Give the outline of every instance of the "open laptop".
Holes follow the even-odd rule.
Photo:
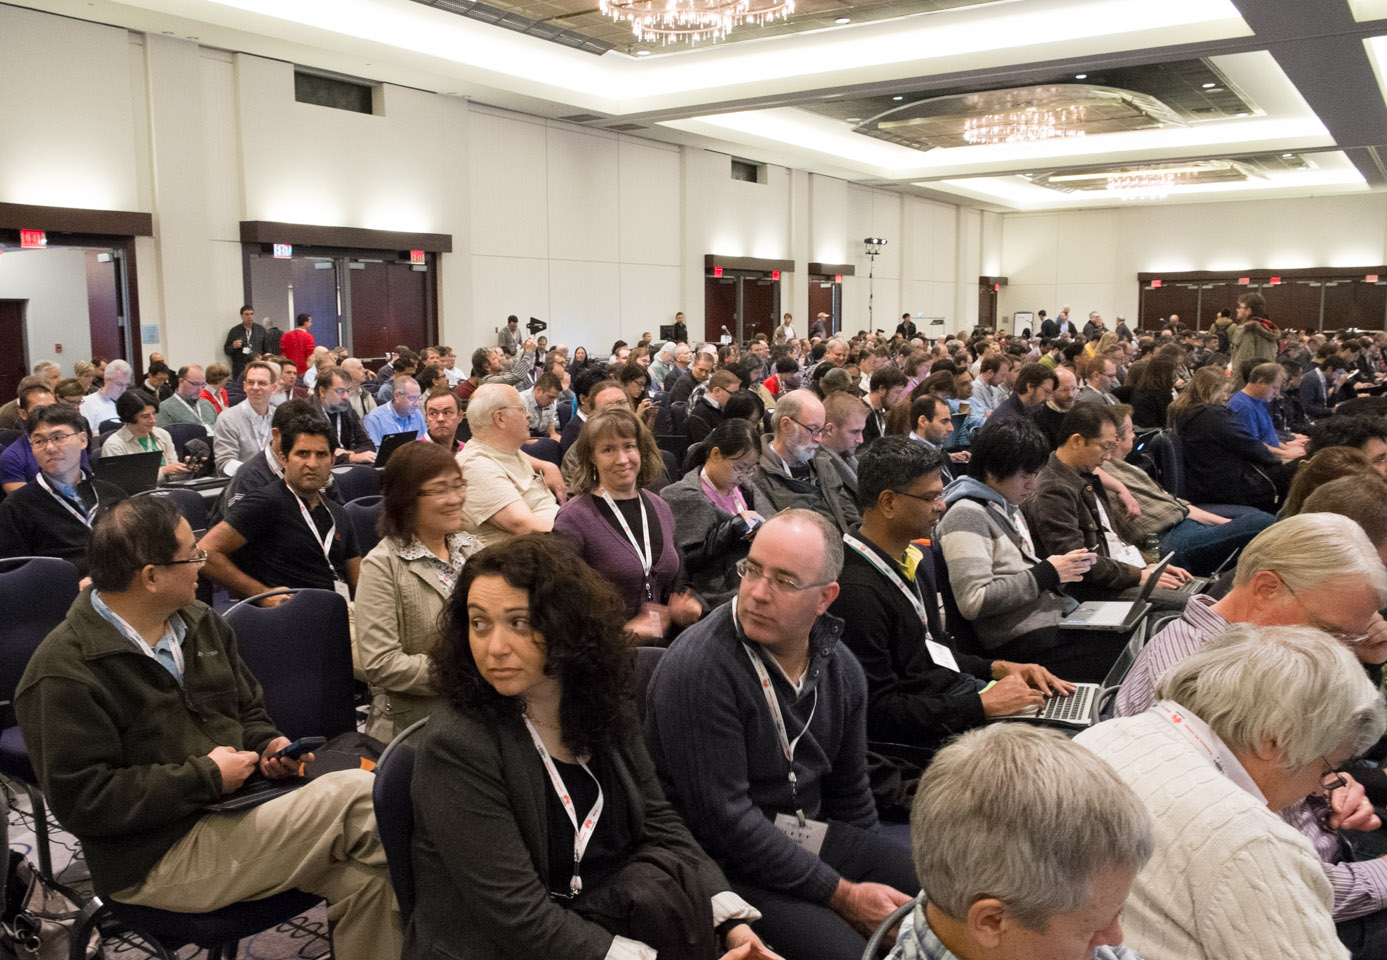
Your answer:
[[[1137,598],[1133,601],[1087,601],[1062,619],[1059,625],[1063,629],[1117,631],[1131,631],[1150,608],[1148,600],[1173,556],[1173,552],[1165,555],[1147,577]]]
[[[379,468],[384,467],[393,453],[410,442],[414,442],[417,438],[417,433],[410,431],[405,431],[387,435],[383,437],[374,462],[375,466]]]
[[[116,485],[132,496],[153,489],[157,486],[163,453],[155,451],[96,458],[91,467],[96,478]]]
[[[1219,579],[1226,571],[1240,553],[1242,548],[1237,546],[1225,559],[1208,577],[1194,577],[1189,581],[1177,588],[1178,592],[1191,596],[1203,593],[1208,586]]]

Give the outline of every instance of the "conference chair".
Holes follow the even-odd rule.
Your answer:
[[[124,426],[123,422],[117,418],[113,418],[102,421],[98,426],[98,433],[112,433],[117,431]]]
[[[334,591],[318,589],[281,589],[258,594],[237,603],[224,616],[235,632],[240,655],[262,686],[266,710],[279,730],[290,739],[311,736],[331,737],[355,730],[351,645],[346,601]],[[257,607],[258,600],[283,593],[292,596],[288,602],[272,607]]]
[[[183,518],[187,520],[194,533],[200,535],[205,532],[208,526],[208,515],[206,502],[199,492],[193,489],[164,487],[142,492],[136,496],[156,497],[170,500]]]
[[[919,903],[924,894],[922,893],[896,909],[882,921],[867,942],[861,960],[877,960],[881,950],[883,942],[889,931],[902,921],[910,914]]]
[[[407,925],[415,900],[411,852],[414,822],[412,799],[412,777],[419,733],[428,721],[427,717],[414,723],[399,733],[381,755],[376,765],[373,801],[380,838],[386,853],[388,870],[399,908],[402,925]]]
[[[377,530],[377,524],[382,508],[383,496],[375,495],[360,498],[346,503],[344,509],[355,533],[359,549],[363,557],[379,542],[380,536]]]
[[[0,621],[0,696],[4,709],[0,721],[0,773],[23,789],[30,801],[40,872],[45,878],[53,879],[46,804],[12,707],[15,692],[28,661],[46,635],[63,621],[71,604],[78,597],[80,576],[76,567],[67,560],[48,557],[15,557],[0,560],[0,607],[6,614]]]
[[[943,605],[945,628],[954,646],[961,652],[979,655],[985,655],[971,622],[964,617],[958,607],[952,589],[941,541],[937,538],[931,542],[928,552],[929,566],[925,567],[926,561],[922,559],[921,564],[934,587]]]
[[[181,461],[186,455],[186,445],[190,439],[199,439],[205,441],[211,446],[211,436],[205,427],[199,423],[172,423],[164,428],[169,434],[174,444],[176,455]]]
[[[349,466],[332,468],[334,482],[341,495],[342,502],[346,503],[365,497],[382,494],[382,485],[381,472],[370,464],[355,464]]]

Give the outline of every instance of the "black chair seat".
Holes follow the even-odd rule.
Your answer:
[[[188,944],[209,947],[241,940],[291,919],[310,910],[323,901],[321,897],[295,889],[261,899],[235,903],[207,913],[185,913],[120,903],[110,900],[104,901],[111,916],[120,923],[152,936],[168,948],[175,949]]]
[[[32,783],[37,782],[22,735],[21,729],[17,726],[11,726],[0,731],[0,774]]]

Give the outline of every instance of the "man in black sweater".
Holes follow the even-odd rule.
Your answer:
[[[31,443],[40,471],[35,480],[9,495],[0,506],[0,557],[49,556],[71,561],[85,577],[90,529],[98,508],[125,498],[124,490],[83,472],[81,462],[88,443],[87,422],[77,409],[60,402],[34,408],[27,415],[28,438],[15,441]]]
[[[939,453],[907,437],[887,436],[864,450],[859,465],[859,504],[864,512],[860,528],[845,536],[844,570],[839,578],[840,592],[829,611],[844,620],[843,641],[863,667],[867,682],[867,729],[869,739],[907,745],[913,761],[927,761],[949,738],[994,717],[1037,705],[1051,692],[1070,693],[1073,688],[1038,665],[993,661],[953,650],[941,626],[935,589],[918,566],[923,555],[911,541],[930,537],[945,506]]]

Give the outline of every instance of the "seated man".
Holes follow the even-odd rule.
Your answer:
[[[427,425],[419,409],[422,388],[411,374],[399,373],[392,379],[393,391],[389,401],[384,401],[364,418],[363,424],[374,446],[378,449],[386,436],[402,432],[413,432],[416,438],[427,435]]]
[[[629,402],[619,381],[609,379],[602,368],[592,367],[582,370],[572,381],[572,388],[577,401],[576,411],[561,431],[560,444],[561,455],[566,457],[568,451],[576,441],[583,425],[598,405],[599,394],[607,402]]]
[[[944,509],[941,455],[903,437],[882,437],[865,450],[859,468],[859,502],[863,515],[861,527],[844,537],[846,549],[839,594],[829,611],[844,621],[842,642],[855,654],[867,677],[867,735],[873,740],[900,743],[920,751],[909,759],[925,759],[955,734],[981,724],[986,717],[1004,715],[1040,703],[1046,693],[1069,694],[1073,688],[1037,665],[986,659],[953,650],[939,622],[937,596],[929,579],[917,575],[918,549],[911,542],[930,537]]]
[[[557,423],[556,399],[562,390],[562,382],[552,371],[540,375],[534,386],[519,392],[527,413],[530,437],[551,439],[556,442],[560,440],[560,433]]]
[[[260,685],[238,655],[234,635],[224,620],[194,597],[203,556],[189,526],[166,498],[135,497],[103,509],[92,530],[91,584],[34,653],[16,690],[15,709],[38,779],[58,820],[81,841],[96,895],[122,903],[197,914],[297,888],[326,898],[335,957],[350,960],[397,956],[401,948],[400,921],[374,816],[371,774],[355,770],[327,773],[301,788],[241,813],[207,813],[206,808],[256,775],[278,780],[297,774],[298,761],[274,757],[290,740],[279,734],[263,703]]]
[[[207,384],[204,368],[197,365],[189,365],[179,368],[177,390],[159,404],[156,425],[164,429],[175,423],[200,424],[210,436],[214,430],[217,414],[210,400],[200,397]]]
[[[13,493],[37,478],[40,470],[31,445],[22,437],[8,445],[0,455],[0,488],[6,494]],[[54,394],[47,386],[39,383],[30,383],[21,387],[18,396],[18,412],[20,429],[26,429],[29,411],[57,402]],[[90,469],[85,448],[82,452],[81,465],[83,469]]]
[[[470,532],[488,546],[522,533],[551,531],[559,504],[522,448],[529,439],[528,415],[515,387],[499,384],[482,384],[473,394],[468,407],[468,421],[472,430],[472,438],[457,456],[468,486],[468,496],[464,508]]]
[[[858,510],[845,491],[841,475],[818,449],[824,432],[826,420],[823,402],[809,390],[790,391],[779,399],[775,412],[775,432],[773,437],[763,437],[761,457],[749,482],[760,500],[773,511],[796,507],[810,509],[832,521],[841,532],[847,532],[860,522]]]
[[[821,459],[836,468],[842,479],[845,493],[856,501],[858,487],[857,474],[858,462],[857,453],[862,444],[867,415],[867,409],[861,399],[846,391],[833,391],[824,399],[825,429],[820,445]]]
[[[1054,372],[1055,386],[1050,396],[1046,401],[1035,408],[1033,416],[1037,424],[1046,435],[1053,449],[1063,442],[1060,433],[1062,423],[1066,415],[1075,405],[1077,393],[1077,382],[1073,370],[1068,367],[1060,366]]]
[[[86,419],[93,435],[100,434],[102,424],[119,419],[115,409],[115,402],[131,384],[133,379],[133,370],[128,362],[118,359],[109,362],[106,366],[103,384],[99,390],[86,396],[80,406],[80,411]]]
[[[690,404],[685,421],[685,431],[692,443],[701,442],[724,420],[723,408],[732,395],[740,389],[741,382],[737,374],[732,369],[723,368],[712,373],[706,381],[706,389]]]
[[[1094,402],[1112,405],[1118,402],[1111,390],[1116,383],[1117,364],[1110,356],[1095,356],[1090,362],[1087,369],[1086,378],[1076,397],[1077,403]]]
[[[1336,446],[1352,447],[1361,450],[1377,472],[1387,478],[1387,418],[1369,415],[1336,415],[1311,429],[1310,439],[1306,447],[1306,455],[1312,457],[1320,450]]]
[[[254,490],[229,508],[225,518],[205,534],[198,545],[208,553],[207,575],[244,597],[283,587],[335,590],[349,601],[356,585],[361,556],[354,528],[339,505],[321,494],[331,475],[332,458],[328,424],[312,416],[290,419],[279,431],[285,481]],[[288,595],[266,598],[261,605],[271,606],[288,601]]]
[[[1134,445],[1135,435],[1130,406],[1120,404],[1110,407],[1120,424],[1118,445],[1104,466],[1102,481],[1106,487],[1109,476],[1123,484],[1139,504],[1140,512],[1134,517],[1119,509],[1117,522],[1130,532],[1130,540],[1138,542],[1150,535],[1158,536],[1162,555],[1173,551],[1172,563],[1197,575],[1208,576],[1236,549],[1246,546],[1255,536],[1276,521],[1272,515],[1252,508],[1233,519],[1214,514],[1170,494],[1156,483],[1146,472],[1126,460]]]
[[[75,408],[63,403],[50,403],[27,412],[28,437],[13,443],[31,448],[39,469],[35,481],[19,488],[0,502],[0,557],[47,556],[68,560],[77,566],[80,575],[86,576],[91,523],[98,507],[124,499],[127,494],[117,486],[94,478],[81,467],[88,442],[85,418]]]
[[[1029,363],[1019,368],[1013,383],[1011,395],[999,403],[989,418],[990,421],[1022,417],[1033,418],[1036,411],[1049,400],[1055,388],[1056,376],[1053,367],[1040,363]]]
[[[1245,386],[1230,398],[1227,405],[1237,416],[1245,430],[1260,441],[1273,453],[1285,462],[1304,456],[1306,438],[1302,436],[1283,442],[1275,430],[1268,404],[1279,398],[1287,374],[1278,362],[1257,363],[1250,371]]]
[[[1122,945],[1121,910],[1136,877],[1155,848],[1150,815],[1133,791],[1101,760],[1056,732],[1015,724],[997,724],[966,734],[942,750],[920,780],[912,811],[913,854],[917,875],[927,896],[902,923],[890,960],[986,960],[990,958],[1082,958],[1086,960],[1138,960],[1137,955]]]
[[[844,624],[826,611],[836,597],[843,554],[840,533],[819,514],[795,508],[769,520],[759,529],[745,561],[738,596],[683,632],[656,667],[647,694],[646,730],[656,768],[668,799],[683,816],[695,838],[723,868],[735,892],[763,912],[757,931],[783,955],[828,960],[858,960],[864,949],[864,939],[890,912],[918,891],[906,850],[873,832],[878,820],[865,769],[866,686],[861,667],[839,640]]]
[[[209,530],[225,517],[226,511],[249,493],[284,481],[285,474],[280,443],[281,432],[290,419],[316,416],[308,401],[294,400],[280,405],[273,413],[270,439],[265,448],[245,462],[224,488],[208,513]],[[330,481],[322,494],[340,505],[341,497],[338,485]]]
[[[882,365],[872,372],[869,382],[869,390],[865,399],[870,412],[865,421],[862,442],[866,443],[885,435],[887,416],[904,395],[908,378],[899,367]]]
[[[358,463],[375,463],[376,447],[350,403],[351,387],[351,375],[341,367],[327,366],[315,380],[313,396],[308,402],[312,405],[314,414],[327,422],[330,427],[330,441],[334,454],[334,462],[339,464]]]
[[[1139,549],[1124,539],[1113,525],[1111,508],[1101,479],[1094,474],[1112,455],[1117,446],[1117,428],[1111,406],[1092,404],[1075,405],[1065,416],[1060,431],[1062,440],[1039,475],[1036,497],[1023,509],[1040,553],[1060,554],[1083,548],[1097,555],[1086,575],[1067,592],[1078,600],[1115,600],[1130,592],[1132,597],[1157,565],[1145,561]],[[1191,577],[1186,571],[1172,565],[1161,576],[1160,586],[1174,590]],[[1162,595],[1153,591],[1151,602],[1171,608],[1182,608],[1186,599],[1183,594]]]
[[[265,448],[269,440],[272,411],[269,398],[274,389],[275,373],[267,362],[257,360],[246,364],[243,382],[246,400],[231,407],[219,416],[216,424],[213,448],[217,468],[222,474],[233,476],[243,463]]]
[[[458,429],[462,422],[462,402],[453,392],[435,389],[424,401],[423,410],[427,426],[427,436],[419,439],[441,445],[451,452],[458,453],[465,444],[457,438]]]
[[[949,406],[945,400],[932,394],[926,393],[912,401],[910,409],[911,427],[910,439],[920,444],[932,453],[939,456],[944,485],[950,484],[955,478],[953,470],[954,462],[944,449],[953,439],[954,427]]]

